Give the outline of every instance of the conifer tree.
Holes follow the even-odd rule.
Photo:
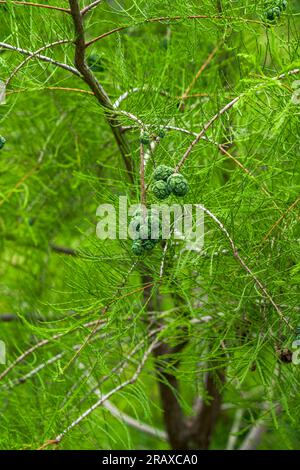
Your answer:
[[[0,49],[0,242],[1,254],[0,339],[6,350],[6,364],[0,364],[1,449],[67,448],[71,449],[299,449],[299,294],[299,204],[300,6],[298,1],[259,0],[255,2],[220,0],[191,1],[54,0],[50,2],[0,0],[1,26]],[[204,246],[197,247],[175,237],[174,222],[169,238],[164,239],[151,204],[195,204],[204,215]],[[96,231],[98,206],[108,203],[119,210],[122,196],[132,205],[144,204],[147,210],[131,214],[137,235],[135,239],[98,239]],[[148,240],[154,226],[159,234]]]

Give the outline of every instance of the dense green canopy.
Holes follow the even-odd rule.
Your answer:
[[[6,100],[0,104],[0,213],[0,340],[6,345],[6,364],[0,364],[0,449],[36,449],[54,439],[61,449],[114,449],[223,448],[299,449],[299,365],[291,359],[299,321],[299,214],[300,6],[298,1],[205,1],[55,0],[36,6],[10,0],[0,3],[0,79],[6,90]],[[184,176],[189,187],[179,199],[174,192],[162,203],[198,204],[204,212],[205,238],[203,249],[195,250],[173,236],[146,249],[132,249],[132,240],[100,240],[96,234],[98,205],[111,204],[118,208],[120,195],[128,197],[128,204],[156,203],[153,172],[160,165],[166,165]]]

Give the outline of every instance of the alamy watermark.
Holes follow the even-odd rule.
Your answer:
[[[4,342],[0,340],[0,364],[6,364],[6,346]]]
[[[6,96],[6,87],[5,83],[0,80],[0,104],[5,104]]]
[[[295,90],[292,95],[292,97],[291,99],[293,104],[297,105],[300,104],[300,80],[295,80],[292,84],[292,88]]]
[[[96,215],[101,219],[97,224],[96,231],[97,237],[102,240],[108,239],[133,240],[140,238],[145,239],[156,239],[167,240],[171,238],[175,240],[180,240],[186,242],[186,248],[190,250],[201,251],[204,244],[204,213],[202,209],[195,204],[186,204],[182,205],[178,204],[153,204],[146,207],[140,204],[129,205],[128,200],[126,196],[120,196],[116,207],[112,204],[101,204],[97,209]],[[146,226],[148,230],[141,230]]]
[[[292,363],[296,365],[299,365],[300,363],[300,339],[296,339],[292,344],[293,353],[292,354]]]

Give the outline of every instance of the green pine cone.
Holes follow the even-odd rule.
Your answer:
[[[134,240],[132,244],[131,249],[134,255],[139,256],[143,255],[145,250],[142,240],[138,239],[139,240]]]
[[[149,210],[144,214],[142,209],[138,209],[133,215],[130,223],[131,225],[131,229],[134,233],[132,235],[135,241],[139,239],[144,240],[150,239],[156,243],[158,242],[161,237],[161,225],[160,220],[159,213],[153,209],[154,210]]]
[[[150,143],[150,134],[147,132],[143,132],[143,133],[141,137],[140,142],[145,145],[149,145]]]
[[[170,195],[170,191],[168,185],[165,181],[161,180],[159,180],[154,183],[152,187],[153,194],[157,197],[156,198],[161,200],[165,199]]]
[[[278,17],[276,18],[279,18],[281,14],[281,9],[280,7],[276,7],[274,8],[273,9],[274,15]]]
[[[149,240],[157,242],[160,238],[161,234],[161,228],[158,221],[154,219],[155,220],[153,220],[149,218],[147,224],[145,224],[141,225],[139,232],[139,238],[143,240]]]
[[[151,240],[143,240],[142,243],[142,248],[146,251],[152,251],[156,244],[156,241],[149,239]]]
[[[157,136],[162,139],[163,138],[164,138],[166,134],[165,133],[164,129],[162,128],[160,128],[157,133]]]
[[[146,225],[145,223],[140,226],[139,234],[139,238],[143,240],[146,240],[151,238],[151,229],[149,227],[148,222]]]
[[[0,148],[1,150],[4,146],[6,142],[6,139],[2,136],[0,136]]]
[[[171,167],[164,165],[160,165],[154,170],[153,175],[154,180],[158,181],[160,180],[167,181],[168,177],[174,173],[174,171]]]
[[[287,6],[287,1],[285,0],[277,0],[275,7],[276,9],[276,7],[280,9],[280,11],[282,11],[286,10]]]
[[[134,233],[132,235],[135,240],[139,238],[140,238],[140,229],[143,223],[143,218],[141,215],[137,215],[133,217],[132,218],[130,222],[131,229]]]
[[[184,176],[178,173],[174,173],[168,178],[167,183],[170,192],[177,196],[182,197],[186,195],[189,189],[189,186],[187,181],[184,177]]]
[[[265,12],[265,14],[267,21],[273,22],[275,19],[275,15],[274,8],[273,8],[269,9],[269,10]]]

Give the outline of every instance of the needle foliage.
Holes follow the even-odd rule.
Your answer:
[[[74,63],[76,34],[73,14],[64,10],[18,4],[10,0],[0,3],[0,80],[6,87],[6,101],[0,105],[0,134],[5,140],[0,151],[0,338],[6,345],[6,364],[0,364],[0,394],[1,400],[0,445],[1,449],[35,449],[54,439],[61,449],[164,449],[181,447],[171,431],[192,421],[195,431],[181,446],[216,449],[243,447],[255,426],[263,430],[255,446],[260,449],[299,449],[299,366],[291,360],[299,317],[299,290],[300,270],[299,247],[299,86],[300,2],[291,0],[272,18],[265,13],[278,7],[276,1],[103,0],[84,15],[86,65],[115,108],[103,106]],[[216,118],[192,149],[179,171],[188,183],[188,191],[180,200],[172,193],[164,203],[201,204],[205,209],[205,243],[198,252],[174,238],[158,243],[140,256],[131,249],[132,240],[98,240],[96,207],[109,203],[118,208],[119,196],[127,196],[129,204],[139,204],[143,195],[140,170],[141,148],[147,157],[144,180],[148,204],[158,203],[152,190],[154,169],[163,164],[175,170],[193,140],[215,114]],[[114,135],[118,127],[128,147],[130,170]],[[52,6],[68,10],[76,1],[51,0]],[[164,394],[174,406],[169,415],[165,407]],[[220,110],[238,96],[237,102],[221,114]],[[87,7],[92,0],[80,0],[79,8]],[[209,417],[207,430],[203,424],[203,412]],[[90,409],[102,396],[103,404]],[[29,347],[34,349],[17,360]],[[87,409],[88,415],[76,423]]]

